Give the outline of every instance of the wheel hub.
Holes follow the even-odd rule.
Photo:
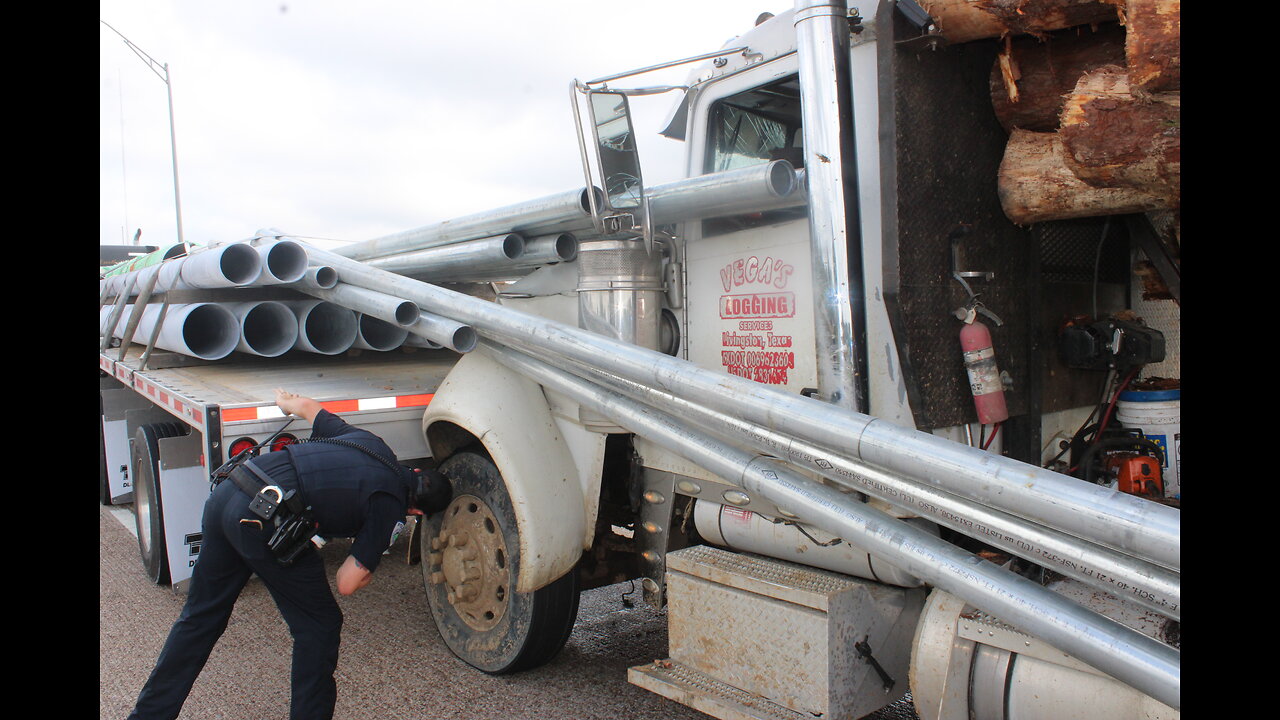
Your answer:
[[[444,512],[440,531],[431,541],[430,561],[432,566],[431,582],[444,585],[447,599],[464,622],[476,630],[487,630],[495,626],[504,615],[509,601],[509,580],[508,555],[501,529],[495,515],[485,502],[473,496],[465,495],[455,498]]]

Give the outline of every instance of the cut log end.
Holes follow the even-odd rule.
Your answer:
[[[1166,199],[1138,190],[1127,188],[1102,188],[1091,186],[1080,179],[1066,166],[1062,141],[1056,133],[1040,133],[1017,130],[1011,134],[998,174],[998,195],[1005,214],[1015,224],[1026,225],[1038,222],[1149,211],[1169,207]]]

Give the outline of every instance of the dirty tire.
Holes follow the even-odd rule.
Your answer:
[[[166,585],[170,583],[170,570],[167,556],[159,479],[159,439],[183,434],[181,423],[165,422],[139,426],[136,431],[131,446],[131,477],[133,481],[135,519],[137,524],[139,549],[143,565],[148,577],[157,584]]]
[[[420,536],[424,584],[430,608],[440,634],[454,654],[477,669],[493,675],[507,674],[542,666],[558,653],[569,637],[578,611],[579,590],[576,569],[533,593],[514,592],[521,559],[514,510],[501,475],[484,452],[461,452],[449,458],[440,468],[453,484],[454,497],[448,508],[429,517]],[[450,603],[450,591],[459,602]]]

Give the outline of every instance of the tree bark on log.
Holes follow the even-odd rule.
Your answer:
[[[1128,73],[1119,66],[1106,66],[1082,76],[1064,104],[1058,133],[1063,145],[1065,165],[1082,181],[1094,187],[1134,189],[1162,198],[1166,207],[1174,208],[1180,205],[1180,102],[1178,93],[1163,93],[1140,98],[1131,93]]]
[[[1057,133],[1038,133],[1016,129],[1011,135],[998,172],[998,194],[1002,208],[1012,222],[1022,225],[1045,221],[1150,211],[1167,207],[1163,198],[1128,188],[1098,188],[1084,183],[1065,165],[1063,145]]]
[[[1125,63],[1125,29],[1117,23],[1107,23],[1095,31],[1088,28],[1075,28],[1054,33],[1044,40],[1030,37],[1006,39],[1006,46],[993,65],[989,80],[993,105],[998,120],[1008,133],[1016,128],[1042,132],[1051,132],[1057,129],[1065,98],[1073,91],[1079,78],[1085,73],[1106,65]]]
[[[1180,91],[1180,0],[1110,0],[1120,6],[1121,16],[1127,28],[1126,47],[1126,60],[1133,92],[1139,95]]]
[[[1117,20],[1116,8],[1102,0],[921,0],[922,7],[934,20],[941,35],[950,43],[961,43],[979,39],[1022,34],[1038,34],[1070,27]]]

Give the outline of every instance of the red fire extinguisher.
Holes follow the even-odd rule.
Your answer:
[[[964,362],[975,404],[979,423],[983,425],[1002,422],[1009,417],[1004,395],[1002,382],[996,361],[991,334],[987,326],[980,321],[974,320],[963,325],[960,332],[960,340],[963,352]]]

